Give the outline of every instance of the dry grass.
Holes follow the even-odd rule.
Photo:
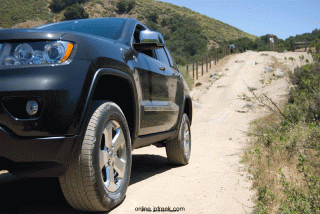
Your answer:
[[[255,199],[256,204],[255,213],[303,213],[308,212],[316,214],[319,210],[320,183],[319,172],[320,161],[319,157],[320,151],[319,147],[320,129],[317,119],[309,120],[295,120],[290,109],[298,109],[294,115],[304,115],[305,108],[303,102],[312,102],[312,99],[307,97],[312,95],[312,89],[309,94],[297,93],[291,94],[298,103],[294,102],[289,104],[276,107],[272,102],[267,102],[269,99],[260,99],[273,111],[271,114],[252,122],[249,134],[251,137],[250,146],[244,151],[243,160],[248,165],[248,170],[252,175],[253,185],[257,192]],[[271,65],[274,69],[279,68],[284,71],[288,71],[288,67],[274,57]],[[319,81],[317,79],[312,81]]]
[[[253,186],[257,191],[257,195],[254,199],[256,203],[255,213],[279,213],[279,207],[284,206],[282,201],[286,201],[289,197],[284,188],[285,183],[282,179],[281,172],[285,176],[286,180],[290,185],[290,187],[299,190],[302,194],[308,195],[308,186],[303,173],[299,172],[297,166],[299,163],[299,155],[302,154],[307,157],[306,165],[311,165],[311,174],[320,175],[315,171],[320,165],[320,160],[315,156],[319,153],[312,149],[306,149],[305,145],[308,140],[312,139],[314,131],[310,129],[310,125],[303,122],[294,124],[289,122],[284,126],[285,117],[278,111],[284,112],[286,102],[276,107],[266,99],[260,99],[260,101],[267,105],[273,112],[266,116],[252,122],[251,127],[249,132],[251,137],[249,147],[244,151],[243,160],[248,166],[248,171],[252,174]],[[289,67],[274,57],[272,57],[272,63],[269,65],[274,69],[280,68],[288,75]],[[265,78],[271,77],[273,74],[265,74]]]
[[[281,119],[277,113],[273,113],[253,122],[250,132],[252,137],[251,140],[251,146],[245,150],[243,157],[244,162],[248,165],[248,171],[252,174],[253,182],[253,187],[257,190],[258,193],[255,199],[257,203],[258,210],[267,207],[267,213],[278,213],[278,209],[281,204],[281,200],[286,200],[286,196],[284,193],[284,189],[279,171],[280,169],[285,176],[288,182],[293,184],[295,188],[301,187],[303,192],[307,193],[308,189],[302,173],[299,173],[296,167],[299,163],[298,158],[299,152],[304,152],[299,142],[305,141],[305,137],[309,135],[310,131],[309,127],[305,124],[301,123],[294,127],[290,131],[290,135],[285,135],[286,140],[282,140],[279,138],[282,132],[279,126]],[[316,153],[310,150],[309,154],[313,152],[311,159],[315,157]],[[268,137],[274,138],[276,139],[270,139],[271,143],[268,146]],[[294,146],[294,141],[298,141],[297,145]]]
[[[23,22],[15,25],[11,28],[33,28],[38,26],[43,25],[47,23],[47,21],[43,20],[38,20],[34,21],[30,20],[25,21],[27,22]]]
[[[279,68],[280,69],[284,71],[285,72],[290,70],[290,69],[287,65],[282,62],[279,61],[276,57],[272,56],[271,55],[272,61],[272,62],[270,66],[275,69]]]

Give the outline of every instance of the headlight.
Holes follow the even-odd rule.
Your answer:
[[[19,65],[42,64],[58,64],[63,62],[67,60],[70,56],[74,47],[72,43],[63,41],[53,41],[55,42],[49,41],[51,42],[39,42],[17,43],[6,43],[0,44],[0,65]]]

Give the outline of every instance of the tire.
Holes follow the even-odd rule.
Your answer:
[[[185,113],[182,118],[179,130],[178,136],[175,138],[166,142],[166,151],[168,160],[171,164],[178,165],[187,165],[189,162],[191,151],[191,135],[190,122],[188,117]]]
[[[128,126],[124,115],[119,106],[112,102],[98,101],[94,103],[90,116],[90,120],[87,127],[84,138],[80,156],[73,161],[64,175],[59,177],[60,185],[63,193],[68,203],[75,209],[85,211],[107,211],[113,208],[119,204],[124,200],[127,188],[129,184],[132,160],[131,153],[131,141]]]

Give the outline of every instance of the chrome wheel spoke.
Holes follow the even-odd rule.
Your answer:
[[[107,150],[101,150],[100,153],[100,169],[104,169],[103,168],[108,165],[109,156],[110,156]]]
[[[189,131],[187,130],[184,136],[185,141],[189,141],[190,139]]]
[[[112,132],[113,126],[111,122],[107,124],[103,133],[105,138],[105,147],[110,149],[112,146]]]
[[[125,161],[122,160],[117,157],[115,157],[114,160],[114,167],[118,174],[118,178],[123,178],[124,176],[125,168],[126,164]]]
[[[116,134],[112,142],[114,150],[114,151],[118,151],[119,148],[124,144],[125,144],[125,138],[123,133],[121,129],[122,128],[120,128],[116,130]]]
[[[116,191],[116,186],[115,182],[114,175],[115,174],[114,169],[112,165],[110,165],[107,169],[106,171],[107,175],[107,184],[106,184],[108,189],[111,191]]]

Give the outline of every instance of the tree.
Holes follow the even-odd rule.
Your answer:
[[[65,20],[71,20],[78,19],[89,18],[89,16],[85,11],[83,7],[77,4],[73,4],[75,5],[72,5],[66,8],[65,12],[64,13]]]
[[[120,0],[117,4],[116,6],[118,11],[118,13],[122,14],[126,12],[127,4],[128,3],[124,0]]]
[[[136,3],[134,0],[130,0],[127,4],[126,12],[128,13],[129,12],[135,7]]]
[[[49,7],[52,11],[53,12],[60,12],[62,10],[67,6],[66,1],[60,0],[54,0],[50,3]]]
[[[89,0],[52,0],[50,4],[49,3],[49,8],[54,12],[59,12],[63,10],[67,7],[78,3],[84,3],[88,1]]]
[[[146,16],[147,19],[153,22],[157,23],[159,17],[157,13],[154,12],[149,14]]]

